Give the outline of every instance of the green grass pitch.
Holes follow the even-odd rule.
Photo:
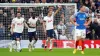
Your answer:
[[[28,52],[28,49],[23,49],[22,52],[16,52],[12,51],[14,52],[9,52],[9,49],[5,48],[0,48],[0,56],[96,56],[100,56],[100,49],[85,49],[85,53],[86,54],[82,55],[80,51],[76,51],[78,52],[76,54],[72,54],[73,49],[53,49],[53,51],[51,52],[48,50],[44,51],[44,49],[36,49],[31,52]]]

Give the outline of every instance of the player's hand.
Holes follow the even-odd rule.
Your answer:
[[[74,24],[75,26],[79,26],[79,24],[75,23]]]
[[[88,25],[89,24],[85,24],[83,25],[87,27]]]
[[[63,7],[61,5],[57,5],[59,6],[57,7],[61,9]]]
[[[91,26],[86,26],[86,28],[89,28]]]
[[[15,32],[11,31],[11,35]]]

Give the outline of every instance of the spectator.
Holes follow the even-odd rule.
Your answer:
[[[77,9],[79,9],[80,5],[80,0],[74,0],[75,3],[77,3]]]
[[[21,7],[18,7],[17,10],[17,12],[21,12]]]
[[[4,28],[3,23],[0,23],[0,39],[3,40],[4,38],[5,30],[5,26]]]
[[[48,1],[44,0],[41,0],[41,3],[46,3]]]
[[[58,1],[59,0],[54,0],[54,3],[57,3]]]
[[[93,39],[92,32],[92,21],[91,24],[90,23],[87,27],[86,25],[86,39],[92,40]],[[89,16],[86,21],[87,24],[89,18]]]
[[[56,39],[58,40],[59,38],[58,39],[58,34],[56,24],[54,27],[54,31]]]
[[[15,14],[12,14],[11,17],[11,19],[15,18]]]
[[[30,3],[31,0],[18,0],[19,4],[20,2],[23,3]]]
[[[59,3],[63,3],[63,0],[60,0]]]
[[[91,5],[90,6],[90,1],[89,0],[85,0],[85,2],[83,3],[85,6],[90,7]]]
[[[96,9],[95,13],[100,14],[100,6]]]
[[[35,3],[40,3],[40,0],[35,0]]]
[[[91,9],[89,9],[89,16],[92,20],[93,23],[94,20],[94,11],[93,13]]]
[[[73,0],[68,0],[68,3],[71,3],[72,1]]]
[[[66,21],[65,23],[66,20],[65,19],[64,12],[62,12],[61,16],[61,20],[65,25]]]
[[[0,22],[3,22],[3,10],[1,8],[0,13]]]
[[[97,23],[96,28],[96,32],[95,30],[96,35],[96,39],[100,39],[100,14],[97,14],[97,17],[94,22]]]
[[[58,39],[61,37],[59,36],[63,34],[64,36],[66,27],[62,21],[61,20],[57,26],[58,34]]]
[[[93,13],[94,12],[95,12],[96,7],[94,2],[92,3],[91,4],[90,10],[91,8]]]
[[[0,0],[0,3],[5,3],[5,0]]]
[[[12,14],[14,14],[14,9],[11,9],[10,12]]]
[[[100,0],[98,0],[96,3],[96,4],[97,9],[100,5]]]

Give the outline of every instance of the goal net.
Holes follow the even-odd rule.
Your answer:
[[[20,12],[22,16],[22,18],[23,16],[26,21],[30,18],[32,13],[34,13],[39,19],[37,23],[37,29],[36,27],[37,31],[37,35],[36,35],[39,39],[40,40],[45,40],[47,38],[44,33],[42,23],[43,25],[43,19],[46,15],[47,17],[47,14],[49,10],[53,10],[54,12],[59,8],[57,7],[62,6],[61,10],[54,16],[54,30],[55,34],[54,35],[55,39],[60,40],[72,40],[73,38],[72,39],[73,34],[71,34],[73,29],[73,27],[70,23],[69,19],[71,15],[75,12],[77,8],[76,9],[76,4],[74,3],[62,3],[64,4],[58,3],[4,3],[2,4],[1,2],[0,7],[0,40],[10,40],[11,38],[10,32],[10,28],[11,22],[14,17],[16,17],[16,13],[19,12]],[[27,28],[24,28],[23,34],[21,38],[23,40],[28,40],[27,31],[28,33]],[[63,24],[63,26],[60,26],[60,24]],[[1,27],[2,26],[4,27]]]

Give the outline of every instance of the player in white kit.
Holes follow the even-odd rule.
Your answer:
[[[20,37],[21,37],[24,28],[24,23],[26,26],[24,18],[22,18],[20,13],[17,13],[17,17],[13,19],[11,24],[11,34],[13,34],[16,41],[16,51],[19,52],[21,51],[21,46],[20,46],[21,44],[20,44]],[[10,53],[12,50],[10,50]],[[27,26],[28,27],[28,26]],[[11,49],[11,48],[10,49]]]
[[[61,10],[61,7],[59,7],[58,10],[56,10],[55,14],[52,9],[49,9],[48,14],[48,15],[44,17],[44,24],[43,22],[44,31],[47,35],[47,39],[45,45],[44,49],[45,47],[45,51],[46,49],[49,41],[50,43],[50,47],[49,48],[50,50],[48,51],[52,51],[52,43],[54,31],[53,28],[54,28],[53,24],[54,20],[54,16]],[[50,6],[49,8],[51,8]]]
[[[36,33],[36,22],[38,21],[38,17],[35,17],[35,15],[32,15],[30,19],[29,17],[28,24],[28,26],[31,28],[28,28],[28,31],[29,43],[28,47],[30,52],[32,51],[32,46],[34,49],[35,46],[33,45],[37,42]],[[33,39],[34,37],[34,41],[32,41]]]

